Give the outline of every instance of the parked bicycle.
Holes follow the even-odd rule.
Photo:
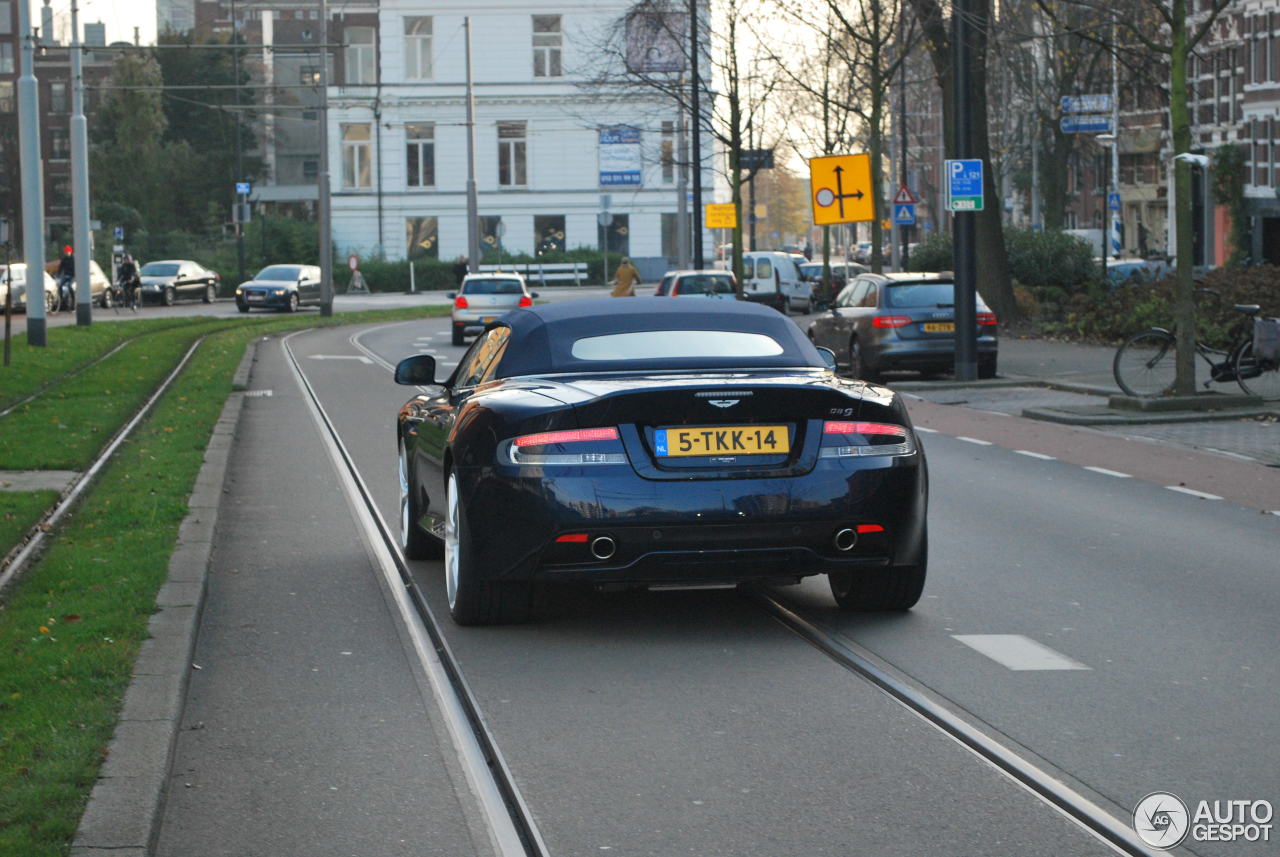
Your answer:
[[[1260,318],[1260,306],[1255,304],[1236,304],[1233,308],[1244,316],[1232,330],[1230,344],[1225,350],[1211,347],[1198,340],[1194,342],[1195,353],[1209,365],[1209,379],[1202,384],[1207,388],[1213,382],[1226,383],[1234,380],[1245,393],[1269,400],[1280,400],[1280,355],[1276,354],[1274,337],[1280,321]],[[1176,331],[1159,328],[1151,328],[1129,337],[1117,350],[1113,363],[1113,374],[1120,389],[1130,396],[1149,397],[1164,395],[1173,389],[1176,376]],[[1196,291],[1222,297],[1219,291],[1199,287]]]

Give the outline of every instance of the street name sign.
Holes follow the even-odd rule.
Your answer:
[[[915,207],[915,203],[894,203],[894,222],[899,225],[914,225],[916,220]]]
[[[984,207],[983,174],[983,162],[979,159],[945,160],[945,172],[948,184],[947,203],[948,211],[981,211]]]
[[[1060,101],[1061,112],[1065,114],[1076,113],[1108,113],[1111,109],[1111,98],[1109,94],[1089,94],[1073,96],[1063,96]]]
[[[732,203],[725,204],[705,204],[705,226],[709,229],[734,229],[737,225],[737,215],[736,206]]]
[[[1107,114],[1074,114],[1060,117],[1060,130],[1064,133],[1107,133],[1111,131],[1111,117]]]
[[[809,160],[811,175],[811,198],[815,225],[821,226],[842,223],[874,221],[875,217],[869,154],[860,154],[816,157]]]

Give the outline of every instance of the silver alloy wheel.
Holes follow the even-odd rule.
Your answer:
[[[173,286],[168,286],[164,288],[163,297],[163,302],[165,306],[173,306],[176,302],[176,292]]]
[[[447,601],[452,610],[456,605],[459,583],[460,548],[458,528],[459,516],[459,505],[456,476],[450,473],[447,485],[447,506],[444,535],[445,568]]]
[[[400,535],[399,542],[402,550],[407,550],[409,539],[409,530],[411,523],[409,519],[409,481],[407,456],[403,440],[398,444],[398,470],[400,494]]]

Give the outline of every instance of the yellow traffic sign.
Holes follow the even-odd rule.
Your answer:
[[[726,204],[705,204],[705,226],[709,229],[734,229],[738,224],[736,206],[732,203]]]
[[[811,197],[814,225],[826,225],[851,222],[866,222],[874,220],[874,209],[869,154],[862,154],[816,157],[809,160],[811,175]]]

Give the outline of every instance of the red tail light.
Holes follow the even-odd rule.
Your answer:
[[[827,421],[824,425],[824,434],[841,434],[886,435],[905,438],[907,434],[905,427],[889,424],[858,422],[849,422]]]
[[[467,309],[469,305],[465,297],[460,295],[454,300],[454,307],[458,309]]]
[[[557,537],[555,541],[559,543],[586,543],[588,540],[588,533],[575,533],[573,534],[565,534]]]
[[[519,448],[542,445],[615,440],[619,439],[618,430],[614,427],[595,428],[571,430],[539,433],[517,437],[514,445]]]
[[[912,323],[912,318],[905,316],[901,316],[892,315],[888,316],[878,316],[873,319],[873,326],[877,328],[898,328]]]
[[[977,324],[981,326],[993,326],[997,324],[997,318],[994,313],[984,312],[980,312],[976,314]]]
[[[856,524],[856,530],[858,534],[867,534],[884,532],[885,528],[881,525],[875,524]]]
[[[530,307],[534,304],[530,296],[524,296],[519,299],[518,306],[521,307]]]

